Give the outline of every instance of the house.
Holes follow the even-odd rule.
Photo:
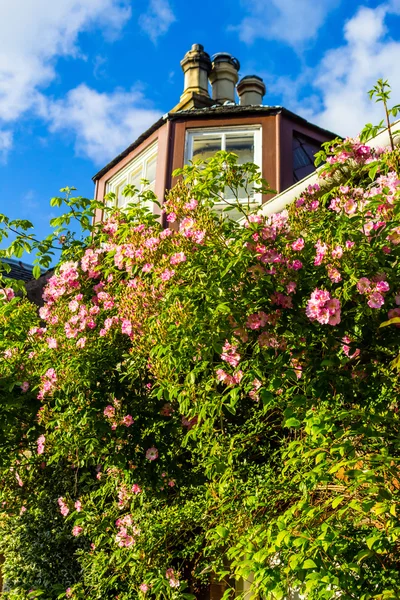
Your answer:
[[[206,159],[219,150],[231,151],[238,155],[239,163],[253,162],[259,166],[263,176],[272,188],[279,194],[314,171],[314,155],[320,148],[322,143],[336,137],[334,133],[321,128],[280,106],[270,106],[262,103],[266,90],[263,80],[256,75],[246,75],[239,80],[240,62],[230,54],[221,52],[210,57],[201,44],[194,44],[181,61],[184,78],[184,88],[178,104],[156,122],[135,141],[94,176],[96,200],[103,200],[107,192],[115,192],[117,205],[123,207],[128,200],[122,196],[122,191],[128,183],[142,190],[141,179],[146,179],[161,202],[166,191],[174,185],[173,171],[191,160]],[[265,195],[254,200],[263,203],[272,196]],[[103,219],[102,211],[97,211],[96,220]],[[158,207],[154,206],[154,211],[159,211]]]

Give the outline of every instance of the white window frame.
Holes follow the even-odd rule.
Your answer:
[[[186,133],[185,150],[185,165],[193,160],[193,143],[195,138],[198,139],[202,137],[221,139],[221,150],[226,150],[226,136],[230,134],[237,134],[239,133],[248,134],[252,133],[254,137],[254,156],[253,161],[259,168],[262,174],[262,125],[256,125],[254,126],[242,126],[195,128],[188,129]],[[262,205],[262,193],[255,193],[252,205]],[[219,212],[228,205],[222,202],[216,203],[214,208]],[[247,199],[243,199],[243,203],[247,203]]]
[[[141,152],[119,171],[107,182],[106,189],[106,193],[114,192],[116,195],[115,205],[123,209],[127,204],[135,201],[135,197],[131,197],[123,198],[123,204],[117,194],[119,187],[125,183],[124,187],[127,185],[132,183],[134,174],[140,169],[142,175],[140,179],[147,179],[147,168],[149,163],[157,156],[158,148],[158,141],[156,141]],[[149,187],[141,183],[139,187],[139,192],[143,191]],[[149,203],[149,208],[154,209],[153,203]],[[154,187],[156,182],[156,177],[154,180]],[[113,204],[109,201],[108,205]]]

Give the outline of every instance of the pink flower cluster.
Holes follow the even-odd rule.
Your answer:
[[[75,525],[72,530],[72,535],[76,537],[77,537],[83,532],[83,528],[81,526]]]
[[[314,261],[314,265],[318,266],[322,264],[324,258],[328,250],[328,246],[320,240],[319,239],[315,245],[315,247],[317,251],[316,256]]]
[[[180,252],[173,254],[170,259],[170,263],[173,265],[177,265],[178,264],[186,261],[187,259],[185,254],[183,253],[185,252]]]
[[[119,401],[114,401],[115,406],[109,405],[107,405],[103,412],[104,416],[111,421],[111,427],[114,431],[119,424],[127,426],[125,427],[130,427],[134,422],[133,417],[129,414],[126,415],[119,419],[116,419],[116,406],[119,407]]]
[[[261,311],[257,311],[259,312],[252,314],[248,316],[246,323],[246,327],[250,329],[255,330],[265,326],[267,324],[268,320],[268,316],[265,312]]]
[[[118,506],[121,510],[127,505],[132,496],[132,494],[136,495],[141,494],[142,490],[139,485],[135,483],[130,489],[123,483],[118,490]]]
[[[341,319],[340,308],[341,308],[339,300],[331,297],[330,293],[325,290],[315,289],[312,293],[310,299],[307,304],[306,311],[308,318],[312,321],[317,321],[322,324],[338,325]]]
[[[353,342],[349,336],[345,335],[342,339],[342,348],[345,355],[351,359],[356,358],[360,353],[360,349],[357,348],[351,355],[350,351],[351,352],[350,344]]]
[[[395,195],[400,185],[400,181],[395,171],[391,171],[386,175],[380,175],[377,179],[373,188],[371,188],[367,194],[368,197],[373,197],[380,194],[385,193],[386,200],[389,204],[393,204]]]
[[[327,156],[327,163],[331,165],[342,164],[348,162],[350,158],[359,164],[368,164],[373,161],[382,153],[382,149],[378,148],[373,148],[363,144],[357,139],[346,138],[344,144],[347,149],[345,150],[339,148],[338,152],[332,156]]]
[[[237,350],[237,345],[230,344],[226,339],[223,347],[223,351],[221,355],[221,359],[234,367],[235,367],[239,364],[241,357]]]
[[[327,268],[328,276],[331,281],[335,283],[337,283],[341,281],[342,277],[338,269],[329,263],[326,268]]]
[[[249,397],[253,400],[257,402],[259,401],[259,395],[258,391],[262,385],[261,381],[256,378],[255,378],[252,383],[252,388],[249,393]]]
[[[37,441],[37,454],[40,455],[44,453],[45,445],[45,437],[44,435],[40,435]]]
[[[168,578],[170,587],[174,588],[178,588],[180,586],[180,582],[178,578],[179,574],[175,573],[174,568],[170,568],[166,570],[165,576],[167,580]]]
[[[81,260],[81,267],[83,272],[87,272],[90,278],[95,278],[99,276],[99,273],[97,269],[99,264],[99,258],[100,250],[95,250],[88,248],[85,252],[83,257]]]
[[[57,301],[60,297],[77,289],[80,287],[78,267],[77,263],[73,262],[66,262],[60,266],[58,273],[50,278],[46,287],[44,290],[43,297],[47,304],[47,309]]]
[[[37,396],[38,400],[42,400],[46,394],[50,393],[54,390],[57,380],[57,376],[54,368],[49,368],[46,372],[41,379],[41,385],[40,390]]]
[[[182,235],[186,238],[190,239],[196,243],[200,245],[204,243],[205,231],[197,229],[197,222],[191,217],[186,217],[181,220],[180,226],[180,231]]]
[[[241,370],[237,371],[234,375],[231,375],[227,373],[222,369],[217,369],[216,371],[217,379],[221,382],[228,386],[233,386],[239,384],[242,379],[244,374]]]
[[[375,309],[379,309],[384,304],[385,300],[383,293],[387,292],[390,288],[388,283],[384,280],[384,276],[377,275],[374,279],[377,281],[371,281],[365,277],[360,278],[357,284],[357,288],[360,294],[368,296],[368,306]]]
[[[309,185],[301,197],[298,198],[295,204],[297,208],[302,207],[306,210],[313,211],[317,210],[319,206],[319,201],[314,197],[320,190],[320,186],[316,183],[317,184]]]
[[[116,526],[118,530],[116,535],[115,540],[119,547],[132,547],[136,541],[135,537],[140,536],[140,531],[133,523],[131,515],[127,515],[123,517],[116,520]]]
[[[170,280],[175,274],[175,271],[167,268],[167,269],[164,270],[160,275],[161,280],[165,282]]]
[[[0,289],[0,300],[10,301],[15,295],[14,290],[11,288],[2,288],[4,289]]]
[[[305,244],[304,240],[303,238],[299,238],[291,244],[292,249],[295,251],[300,251],[304,248]]]
[[[58,504],[60,508],[60,511],[63,516],[67,516],[69,513],[69,508],[64,498],[63,497],[59,497],[58,500]]]

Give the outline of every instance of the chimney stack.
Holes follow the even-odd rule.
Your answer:
[[[184,73],[184,91],[180,99],[180,105],[185,105],[196,96],[204,97],[205,105],[209,105],[208,80],[208,76],[211,70],[211,62],[209,54],[204,51],[203,45],[199,44],[193,44],[191,50],[188,51],[181,62],[181,66]]]
[[[239,96],[240,100],[240,105],[261,105],[263,97],[266,92],[266,88],[262,78],[255,75],[249,75],[242,78],[241,80],[237,85],[237,92]]]
[[[238,72],[240,68],[240,64],[238,60],[228,53],[222,52],[216,54],[213,56],[212,69],[209,78],[212,88],[212,98],[216,103],[223,104],[228,101],[235,103],[235,86],[238,80]]]

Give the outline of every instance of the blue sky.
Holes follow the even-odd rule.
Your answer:
[[[254,73],[262,76],[267,86],[264,104],[280,104],[325,127],[342,134],[356,134],[366,121],[378,122],[381,118],[375,105],[369,103],[366,92],[379,77],[389,78],[393,88],[393,99],[400,103],[400,0],[358,2],[350,0],[229,0],[189,3],[179,0],[15,0],[0,2],[0,211],[16,218],[28,218],[35,222],[39,236],[48,233],[48,219],[55,215],[48,202],[62,186],[77,186],[79,194],[91,197],[93,193],[92,175],[157,119],[177,103],[183,87],[183,77],[179,62],[192,43],[202,43],[210,54],[221,51],[230,52],[241,61],[241,75]]]

